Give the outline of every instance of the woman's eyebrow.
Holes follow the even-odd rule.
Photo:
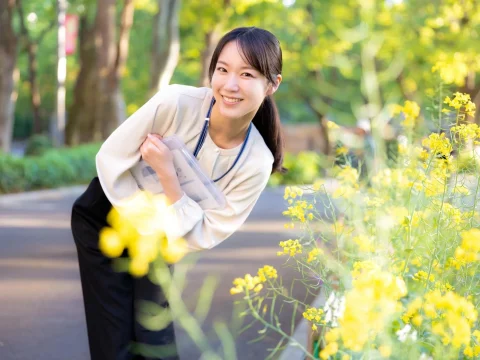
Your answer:
[[[256,70],[253,67],[249,66],[244,66],[240,68],[243,69]],[[220,60],[218,60],[217,63],[222,64],[228,66],[229,64],[224,61]]]

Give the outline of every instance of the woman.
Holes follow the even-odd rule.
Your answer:
[[[131,342],[155,345],[175,345],[173,324],[161,331],[149,331],[134,320],[136,303],[142,300],[156,301],[164,306],[168,306],[159,288],[150,282],[147,277],[136,279],[125,273],[112,271],[110,260],[101,254],[98,248],[98,233],[106,224],[106,216],[112,205],[118,207],[121,201],[138,191],[138,185],[129,170],[142,158],[157,174],[169,204],[165,223],[173,225],[165,230],[168,239],[184,237],[192,251],[210,249],[222,242],[238,229],[246,219],[264,188],[271,173],[282,170],[283,148],[278,112],[272,96],[282,81],[282,54],[279,42],[271,32],[254,27],[233,29],[220,40],[213,54],[209,70],[210,88],[200,88],[178,85],[172,85],[158,93],[114,131],[102,146],[96,158],[98,178],[94,179],[85,193],[75,202],[72,212],[72,229],[78,253],[91,356],[93,360],[121,360],[135,358],[129,351]],[[194,201],[182,192],[173,164],[172,155],[160,138],[176,134],[196,156],[204,172],[213,179],[226,198],[227,206],[220,210],[204,210]],[[179,358],[173,355],[164,359]]]

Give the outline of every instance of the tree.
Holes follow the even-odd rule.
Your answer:
[[[153,35],[151,65],[151,81],[149,87],[149,95],[152,96],[163,87],[169,84],[170,81],[178,62],[180,50],[179,27],[179,21],[178,17],[180,5],[180,0],[158,0],[158,10],[154,18]]]
[[[98,0],[94,23],[90,25],[87,12],[80,18],[80,69],[75,86],[73,103],[70,108],[66,131],[66,143],[72,145],[92,141],[99,141],[106,138],[125,118],[125,107],[120,87],[120,77],[128,55],[129,33],[133,21],[134,5],[132,0],[124,0],[120,13],[119,36],[116,40],[116,0]]]
[[[16,0],[0,1],[0,34],[3,34],[0,37],[0,150],[6,152],[10,152],[13,121],[13,116],[15,104],[16,94],[14,94],[15,81],[14,76],[17,58],[17,54],[18,38],[14,31],[13,24],[13,15],[16,4]]]
[[[44,115],[42,114],[41,101],[41,95],[39,90],[38,77],[38,65],[37,60],[39,44],[43,41],[45,36],[55,27],[55,22],[50,22],[40,33],[35,39],[25,22],[24,8],[21,0],[17,0],[17,8],[19,13],[20,33],[22,44],[23,45],[21,51],[26,51],[28,55],[28,78],[30,85],[30,98],[33,115],[33,128],[35,135],[43,132],[43,121]]]

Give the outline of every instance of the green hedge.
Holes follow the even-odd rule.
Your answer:
[[[321,158],[318,153],[310,151],[304,151],[295,155],[291,153],[285,153],[283,166],[288,169],[287,174],[282,174],[276,173],[271,176],[268,185],[271,186],[285,185],[310,184],[322,176],[321,169]]]
[[[100,147],[100,144],[89,144],[72,148],[52,149],[47,151],[40,156],[27,156],[23,158],[19,158],[6,154],[0,154],[0,193],[10,193],[50,188],[55,188],[61,186],[80,184],[86,184],[96,175],[95,156]]]

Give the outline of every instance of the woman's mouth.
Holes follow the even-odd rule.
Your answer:
[[[242,101],[243,101],[243,99],[227,97],[226,96],[222,96],[224,103],[228,104],[229,105],[233,105],[238,103]]]

